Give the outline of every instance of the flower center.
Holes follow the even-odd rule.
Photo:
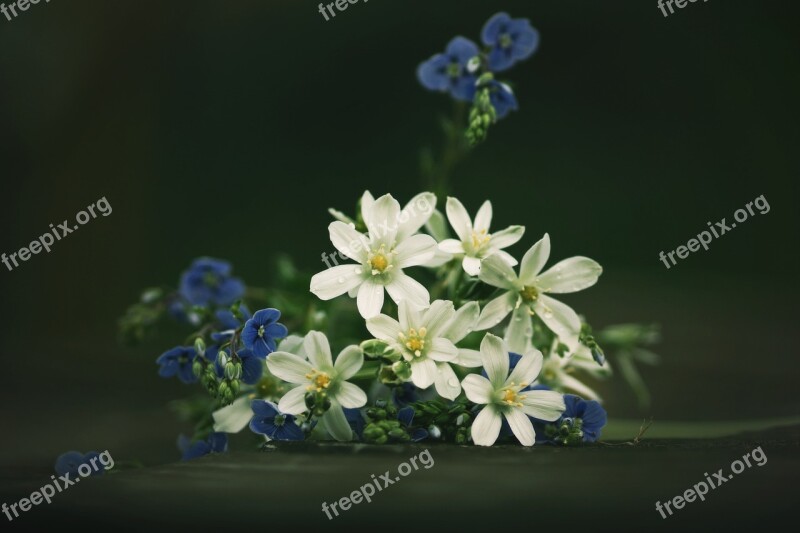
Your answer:
[[[489,235],[486,229],[483,229],[479,231],[473,231],[471,236],[473,249],[477,252],[485,248],[489,243],[491,239],[491,235]]]
[[[523,407],[521,401],[527,396],[519,393],[521,389],[525,388],[528,384],[516,384],[512,382],[509,386],[500,391],[500,400],[502,404],[512,407]]]
[[[455,62],[448,64],[447,70],[447,74],[451,77],[453,78],[457,78],[460,76],[461,72],[461,67],[459,63]]]
[[[331,381],[331,377],[327,373],[312,369],[312,371],[304,376],[312,383],[307,388],[308,391],[315,391],[319,393],[329,388]]]
[[[386,252],[386,247],[383,243],[379,249],[371,251],[368,257],[368,264],[371,270],[372,276],[384,274],[392,269],[391,258],[391,252]]]
[[[263,325],[261,325],[258,330],[258,337],[263,337],[265,333],[265,326]]]
[[[206,272],[203,276],[203,282],[206,286],[211,287],[217,287],[219,284],[219,280],[217,275],[213,272]]]
[[[520,292],[522,299],[527,302],[532,302],[538,299],[539,291],[535,287],[531,286],[525,286]]]
[[[407,349],[417,357],[421,357],[425,347],[425,338],[427,331],[425,327],[423,327],[418,330],[414,328],[410,328],[407,333],[400,333],[399,337]]]
[[[502,48],[509,48],[513,43],[513,39],[510,34],[506,33],[503,34],[499,36],[499,43]]]

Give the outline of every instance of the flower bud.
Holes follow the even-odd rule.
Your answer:
[[[217,364],[222,367],[225,368],[229,360],[228,355],[226,352],[222,350],[218,352],[217,357]]]
[[[206,346],[204,341],[202,337],[195,338],[194,347],[196,352],[199,357],[205,357]]]

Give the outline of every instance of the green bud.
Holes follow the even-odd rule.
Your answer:
[[[235,395],[239,393],[241,386],[241,382],[237,379],[235,379],[230,381],[230,385],[231,389]]]
[[[391,368],[395,375],[399,378],[404,381],[410,380],[411,376],[411,366],[407,361],[403,360],[402,361],[398,361],[392,364]]]
[[[399,360],[402,356],[387,343],[377,339],[371,339],[361,343],[360,348],[366,358],[373,359],[381,359],[391,362]]]
[[[222,400],[225,396],[230,390],[230,386],[228,381],[223,381],[219,383],[217,390],[218,397]]]
[[[383,365],[380,369],[378,374],[378,378],[381,383],[385,385],[398,385],[402,384],[404,380],[400,379],[395,373],[390,366]]]
[[[229,360],[228,355],[225,351],[219,351],[217,357],[217,364],[222,367],[225,368]]]
[[[202,337],[199,337],[195,339],[194,346],[196,352],[199,357],[203,357],[205,354],[206,349],[206,345]]]
[[[235,366],[235,379],[240,379],[242,375],[243,370],[241,362],[236,362],[234,366]]]
[[[147,304],[152,303],[162,298],[163,294],[162,290],[158,288],[149,288],[144,291],[141,296],[141,302]]]
[[[199,378],[203,372],[204,370],[204,366],[200,359],[195,359],[192,366],[193,374],[197,377]]]
[[[306,407],[311,411],[314,407],[316,403],[316,394],[313,392],[307,392],[304,398]]]
[[[226,378],[230,380],[237,378],[236,373],[236,364],[229,360],[224,367],[224,373]]]

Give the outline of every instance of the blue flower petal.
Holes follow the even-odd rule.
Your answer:
[[[242,381],[249,385],[254,385],[259,382],[263,374],[263,361],[258,357],[253,354],[243,355],[244,352],[240,353],[242,364]]]
[[[443,54],[437,54],[427,61],[420,64],[417,70],[417,77],[421,84],[427,89],[434,91],[445,91],[449,89],[450,85],[450,78],[447,72],[447,68],[450,62],[447,56]]]

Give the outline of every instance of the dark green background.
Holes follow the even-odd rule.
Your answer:
[[[309,272],[324,268],[319,255],[332,250],[326,230],[330,205],[349,211],[364,188],[406,200],[420,188],[418,160],[421,147],[439,142],[438,116],[451,108],[447,97],[423,91],[415,79],[415,67],[459,33],[478,40],[483,22],[499,9],[530,18],[543,37],[538,54],[509,72],[522,108],[491,131],[491,139],[455,170],[452,190],[473,212],[486,197],[494,202],[496,227],[519,223],[527,226],[526,238],[511,251],[519,256],[547,230],[553,239],[553,259],[587,254],[606,268],[596,288],[563,298],[599,326],[634,321],[663,324],[662,366],[644,369],[655,399],[651,411],[639,413],[631,393],[618,381],[602,386],[611,416],[629,419],[651,414],[658,420],[734,420],[795,415],[798,360],[795,346],[797,278],[797,128],[800,69],[797,2],[699,1],[664,19],[653,1],[370,1],[325,22],[312,1],[53,2],[35,6],[10,23],[0,17],[0,170],[3,198],[1,251],[11,253],[105,195],[114,214],[94,221],[12,272],[0,268],[3,302],[2,467],[48,467],[64,449],[111,449],[115,458],[138,458],[152,464],[175,460],[174,439],[181,430],[163,404],[186,392],[178,382],[158,379],[153,361],[175,339],[164,338],[134,350],[116,345],[116,318],[149,284],[173,283],[194,256],[209,255],[231,259],[238,274],[253,285],[268,285],[275,254],[288,252]],[[754,217],[669,271],[658,260],[658,252],[671,250],[763,193],[772,207],[768,215]]]

